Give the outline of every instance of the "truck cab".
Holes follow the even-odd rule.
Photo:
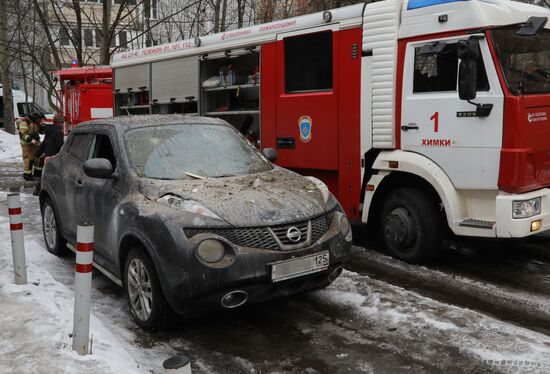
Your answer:
[[[374,87],[362,98],[362,105],[372,114],[361,127],[372,128],[370,147],[365,148],[365,159],[373,160],[366,170],[363,222],[376,221],[383,233],[385,244],[394,255],[409,261],[421,261],[435,254],[446,226],[456,235],[504,238],[524,237],[550,228],[550,85],[550,32],[547,22],[550,12],[544,8],[511,1],[487,1],[411,0],[403,2],[388,0],[367,5],[364,17],[376,17],[385,6],[385,16],[396,21],[386,44],[381,46],[367,30],[363,40],[364,85]],[[389,45],[395,69],[380,68],[380,60],[387,57]],[[395,80],[390,92],[376,89],[380,79]],[[392,116],[382,117],[379,102],[388,101],[393,109]],[[366,29],[376,22],[363,22]],[[385,127],[388,131],[379,135]]]

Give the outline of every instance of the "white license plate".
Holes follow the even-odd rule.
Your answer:
[[[318,254],[312,255],[305,257],[277,262],[272,264],[272,282],[277,282],[313,273],[322,271],[327,269],[329,265],[329,252],[325,251]]]

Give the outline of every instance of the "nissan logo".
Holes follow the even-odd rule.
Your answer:
[[[296,227],[291,227],[287,230],[286,234],[287,238],[292,242],[295,243],[299,242],[302,236],[302,234],[300,230]]]

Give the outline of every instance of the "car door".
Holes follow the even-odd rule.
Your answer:
[[[471,37],[462,35],[444,39],[412,42],[407,45],[403,81],[402,116],[400,125],[401,137],[401,148],[424,155],[436,163],[446,172],[457,189],[495,189],[497,186],[502,138],[503,108],[503,95],[487,42],[481,35],[479,41],[481,56],[477,61],[478,78],[476,103],[493,105],[492,111],[485,117],[477,116],[476,108],[473,104],[459,98],[457,87],[459,59],[457,53],[458,41]]]
[[[105,268],[112,268],[114,261],[114,256],[117,237],[116,226],[116,216],[124,188],[123,184],[118,178],[108,179],[93,178],[83,174],[82,186],[86,191],[86,213],[89,219],[95,226],[94,233],[95,261]],[[115,133],[113,129],[107,127],[95,129],[93,136],[87,159],[98,158],[104,158],[109,160],[113,166],[113,169],[116,173],[119,166],[118,160],[120,159],[114,146]]]
[[[57,198],[58,202],[58,208],[60,212],[62,225],[63,229],[70,240],[74,243],[76,240],[76,228],[77,224],[85,220],[84,212],[85,204],[84,192],[82,189],[82,173],[83,175],[82,165],[88,155],[92,138],[92,134],[87,132],[73,132],[69,141],[69,147],[62,170],[63,176],[62,181],[63,185],[62,192]]]

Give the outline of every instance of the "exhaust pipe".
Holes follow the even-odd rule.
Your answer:
[[[225,308],[229,309],[234,308],[236,308],[245,304],[248,298],[248,293],[244,291],[240,290],[236,290],[238,291],[231,291],[221,298],[221,305]]]
[[[333,282],[342,274],[343,270],[342,266],[338,266],[329,273],[328,279],[331,284]]]

